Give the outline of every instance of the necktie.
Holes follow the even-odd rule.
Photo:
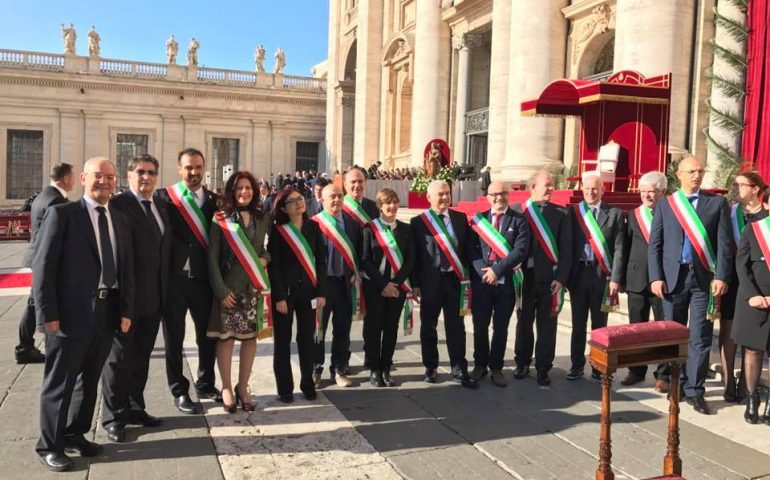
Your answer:
[[[158,238],[162,237],[162,234],[156,218],[151,208],[152,202],[148,200],[142,200],[142,205],[144,206],[145,212],[152,227],[153,232],[158,236]]]
[[[681,255],[680,263],[686,264],[690,264],[693,262],[692,249],[692,245],[689,238],[686,233],[683,232],[684,238]],[[694,195],[687,197],[691,205],[692,205],[697,198],[698,197]]]
[[[500,218],[503,215],[500,213],[493,213],[493,225],[494,230],[499,232],[499,228]],[[488,257],[488,262],[491,264],[495,262],[499,259],[498,255],[496,254],[494,250],[490,249],[490,253]]]
[[[101,251],[102,277],[102,281],[107,288],[111,288],[115,285],[116,279],[116,270],[112,245],[110,239],[108,222],[104,206],[97,206],[96,209],[99,215],[98,222]]]
[[[440,271],[447,271],[451,268],[448,260],[445,256],[441,250],[437,245],[438,254],[440,258]],[[446,214],[439,214],[439,217],[443,224],[446,225],[446,218],[447,218]]]

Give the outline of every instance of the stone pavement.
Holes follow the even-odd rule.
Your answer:
[[[241,479],[304,478],[335,479],[447,478],[586,479],[594,477],[598,450],[599,386],[588,380],[568,382],[563,378],[569,361],[569,311],[562,312],[552,387],[539,388],[532,377],[516,382],[506,369],[509,388],[499,389],[485,379],[478,391],[468,391],[452,383],[445,363],[436,385],[423,384],[418,334],[399,338],[394,375],[400,386],[391,390],[369,387],[366,372],[362,370],[361,323],[353,324],[353,388],[339,389],[326,377],[317,401],[307,402],[298,393],[294,404],[287,406],[276,401],[272,367],[272,341],[260,341],[250,386],[257,403],[257,412],[228,415],[211,401],[203,401],[206,416],[184,416],[173,407],[166,385],[161,335],[153,355],[147,394],[150,413],[164,417],[164,425],[156,429],[130,427],[126,444],[112,444],[94,422],[95,440],[105,445],[105,455],[89,460],[75,456],[77,470],[66,474],[51,474],[37,463],[33,449],[38,433],[38,401],[42,365],[16,366],[11,353],[17,340],[17,326],[27,295],[15,290],[0,298],[0,446],[0,478],[166,479],[171,478]],[[718,414],[704,418],[682,404],[681,437],[685,478],[692,479],[741,479],[770,477],[770,427],[746,425],[742,419],[743,407],[724,404],[718,380],[711,380],[707,394]],[[665,450],[667,404],[663,396],[652,391],[649,379],[641,388],[616,387],[613,397],[613,465],[617,479],[633,479],[659,475]],[[24,244],[0,243],[0,269],[17,267]],[[186,340],[189,369],[196,370],[194,338],[190,334]],[[469,361],[472,356],[472,324],[466,319]],[[509,336],[507,358],[512,360],[513,335]],[[622,315],[613,314],[612,323],[626,322]],[[441,359],[447,360],[446,350],[441,348]]]

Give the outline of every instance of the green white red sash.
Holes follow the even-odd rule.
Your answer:
[[[345,195],[343,202],[343,210],[349,215],[359,222],[360,226],[363,227],[368,224],[371,220],[370,216],[366,212],[363,208],[361,204],[349,195]]]
[[[460,281],[460,316],[470,314],[471,302],[471,291],[468,271],[462,263],[457,250],[457,241],[455,237],[451,235],[444,223],[432,209],[427,209],[421,216],[428,230],[432,235],[437,244]]]
[[[584,200],[574,206],[576,216],[578,223],[602,270],[607,277],[607,282],[605,286],[601,309],[604,312],[616,311],[619,306],[617,295],[613,296],[609,296],[609,285],[612,268],[613,258],[606,240],[587,202]]]
[[[744,212],[739,203],[735,203],[731,208],[731,222],[734,242],[736,247],[739,243],[740,239],[745,227],[745,221]]]
[[[557,270],[559,251],[555,236],[544,218],[540,209],[530,198],[524,204],[522,209],[523,213],[529,224],[530,228],[546,256],[553,265],[553,273]],[[564,298],[564,289],[563,287],[553,292],[551,306],[551,316],[555,318],[560,312],[563,306]]]
[[[365,312],[365,306],[364,297],[362,293],[360,270],[358,260],[358,255],[352,242],[344,230],[339,227],[336,219],[326,211],[323,211],[311,218],[316,222],[323,233],[341,255],[346,265],[354,272],[351,282],[351,303],[353,307],[353,314],[356,319],[362,319]]]
[[[634,214],[638,224],[641,232],[646,242],[649,244],[650,238],[651,227],[653,218],[653,213],[651,209],[644,205],[642,205],[634,210]]]
[[[392,276],[396,276],[403,266],[404,260],[403,254],[400,249],[391,230],[382,219],[373,219],[370,225],[371,229],[389,264]],[[413,329],[413,296],[411,283],[408,278],[398,287],[407,294],[401,314],[401,322],[403,329],[404,335],[408,335],[412,333]]]
[[[716,256],[715,251],[708,236],[705,228],[692,205],[683,191],[679,190],[669,196],[668,200],[673,212],[685,234],[690,241],[695,252],[698,256],[703,267],[715,275],[716,271]],[[713,295],[713,290],[709,287],[709,300],[707,310],[707,319],[714,320],[719,318],[719,298]]]
[[[171,200],[203,248],[208,248],[208,239],[209,221],[202,212],[196,201],[184,183],[180,182],[169,187],[167,191]]]
[[[751,224],[758,243],[762,252],[763,256],[768,267],[770,270],[770,216],[763,219],[756,221]]]
[[[499,258],[506,258],[512,249],[511,245],[505,238],[481,213],[477,213],[470,221],[470,225],[479,236]],[[520,263],[514,267],[512,274],[512,279],[517,307],[521,310],[522,304],[522,288],[524,278]]]
[[[260,299],[257,308],[256,324],[259,338],[264,338],[272,336],[271,293],[269,278],[267,272],[247,235],[237,222],[222,211],[216,211],[215,218],[228,244],[250,279],[255,289],[259,290]],[[265,325],[264,319],[268,320]]]

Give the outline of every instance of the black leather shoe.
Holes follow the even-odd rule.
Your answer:
[[[746,422],[752,424],[756,424],[759,420],[759,408],[761,401],[758,390],[748,395],[747,399],[746,410],[745,408],[744,418]]]
[[[79,452],[82,457],[93,457],[99,455],[103,452],[103,447],[100,445],[86,440],[84,436],[80,435],[75,435],[73,436],[65,437],[64,442],[65,450],[73,450]]]
[[[311,390],[313,391],[307,391],[303,392],[304,398],[309,401],[311,401],[316,400],[317,396],[317,394],[315,390]]]
[[[584,373],[583,369],[573,368],[571,368],[567,374],[566,377],[567,380],[574,381],[579,379],[583,377]]]
[[[458,375],[453,374],[453,381],[462,385],[463,387],[471,389],[477,389],[479,384],[476,380],[471,377],[468,373],[464,372]]]
[[[15,354],[15,359],[17,364],[26,364],[45,363],[45,356],[41,351],[34,346],[30,348],[22,348],[16,347]]]
[[[44,465],[50,470],[56,472],[63,472],[71,470],[73,468],[74,464],[73,460],[64,453],[49,453],[42,455],[37,455],[43,465]]]
[[[141,425],[145,427],[157,427],[162,425],[162,419],[156,417],[149,414],[146,411],[142,410],[140,411],[136,411],[129,422],[131,424],[137,425]]]
[[[437,378],[437,374],[436,369],[428,368],[430,369],[426,369],[424,381],[427,383],[436,383]]]
[[[125,426],[121,424],[116,423],[112,423],[107,430],[107,435],[108,439],[112,441],[112,442],[121,443],[125,441]]]
[[[382,374],[380,371],[376,370],[372,370],[370,373],[370,384],[375,387],[383,387],[385,386]]]
[[[515,369],[513,377],[515,378],[513,379],[522,379],[526,378],[529,374],[529,366],[523,365],[517,365]]]
[[[488,375],[488,368],[486,367],[476,366],[470,374],[470,375],[474,380],[478,382],[479,380]]]
[[[686,402],[693,407],[696,412],[705,415],[710,415],[710,410],[708,405],[706,401],[703,397],[699,396],[697,397],[686,397]]]
[[[544,370],[538,370],[537,373],[537,383],[541,386],[549,386],[551,383],[551,381],[548,374],[549,373]]]
[[[196,385],[195,388],[196,394],[199,399],[209,399],[213,400],[217,403],[222,403],[223,401],[221,393],[217,388],[212,385],[208,385],[200,386]]]
[[[286,395],[280,395],[278,399],[282,402],[287,404],[292,403],[293,403],[294,399],[293,394],[288,394]]]
[[[200,410],[197,404],[191,400],[191,398],[186,394],[180,396],[175,399],[174,404],[179,411],[183,413],[192,414],[199,414]]]
[[[600,372],[596,370],[592,370],[591,377],[595,382],[600,383],[601,381],[601,374]]]
[[[644,381],[644,377],[637,374],[637,373],[629,371],[627,375],[620,383],[621,385],[626,386],[631,386],[640,383]]]
[[[395,381],[391,378],[390,370],[383,370],[382,372],[382,376],[383,382],[386,387],[395,387],[396,385]]]

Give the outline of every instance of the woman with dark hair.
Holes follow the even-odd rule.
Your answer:
[[[739,281],[735,318],[731,337],[736,343],[745,347],[744,364],[744,374],[748,395],[747,405],[744,415],[746,421],[753,424],[759,422],[759,411],[760,399],[758,389],[759,380],[762,372],[762,360],[765,352],[770,353],[770,221],[767,214],[770,209],[770,192],[766,189],[761,196],[764,218],[757,220],[746,229],[741,239],[736,256],[736,268]],[[770,399],[768,399],[762,418],[763,423],[770,426]]]
[[[300,388],[307,400],[315,400],[316,393],[312,378],[314,337],[319,338],[320,313],[325,305],[326,287],[326,248],[322,234],[316,223],[308,220],[304,196],[293,187],[287,187],[280,191],[274,200],[273,215],[274,226],[270,233],[267,247],[271,260],[269,275],[272,290],[274,329],[274,354],[273,365],[279,399],[285,403],[292,403],[294,384],[290,359],[290,348],[292,329],[292,320],[295,313],[297,318],[297,333],[296,337],[301,373]]]
[[[249,380],[256,350],[256,339],[259,328],[264,325],[264,307],[270,286],[264,267],[270,262],[270,255],[265,251],[264,242],[268,227],[268,221],[259,199],[256,180],[249,172],[238,171],[228,179],[216,213],[212,221],[209,234],[208,263],[209,280],[216,299],[213,303],[206,336],[217,339],[217,363],[222,381],[223,406],[227,413],[234,413],[239,402],[247,413],[255,409],[250,397]],[[238,381],[234,390],[231,382],[232,355],[236,338],[241,341]]]
[[[746,226],[767,216],[767,212],[762,206],[760,196],[766,191],[767,186],[759,174],[755,172],[744,172],[736,177],[733,184],[732,196],[733,202],[730,213],[734,246],[736,250]],[[738,277],[734,274],[735,283],[731,285],[726,294],[720,298],[720,329],[719,340],[721,359],[721,363],[725,388],[723,398],[728,402],[735,402],[740,403],[745,396],[745,385],[741,382],[736,382],[734,371],[737,346],[731,337],[731,333],[736,304],[738,285]],[[745,377],[741,369],[741,380]]]

